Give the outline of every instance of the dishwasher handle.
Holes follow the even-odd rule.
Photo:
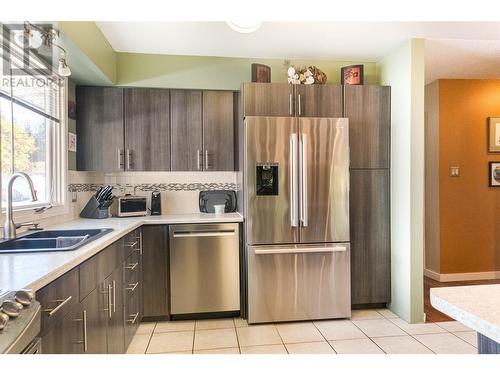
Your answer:
[[[233,236],[236,234],[235,230],[221,230],[219,231],[174,231],[173,233],[173,237],[176,238],[186,238],[193,237],[191,238],[202,237],[224,237]]]

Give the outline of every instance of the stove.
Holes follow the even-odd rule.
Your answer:
[[[16,292],[10,291],[0,290],[0,353],[5,354],[33,354],[41,352],[40,340],[38,336],[40,332],[41,322],[41,308],[39,303],[34,298],[34,293],[30,290],[24,289]]]

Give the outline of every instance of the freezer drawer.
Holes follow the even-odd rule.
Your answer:
[[[350,288],[350,243],[335,243],[325,244],[321,243],[312,245],[291,245],[251,246],[247,247],[248,255],[248,319],[249,323],[340,318],[350,317],[351,313]]]
[[[174,225],[169,227],[170,254],[170,275],[171,315],[186,314],[240,311],[239,236],[239,229],[238,224],[224,224]]]

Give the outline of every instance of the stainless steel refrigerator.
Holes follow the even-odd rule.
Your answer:
[[[247,116],[244,121],[244,198],[248,283],[248,323],[320,319],[349,317],[351,312],[350,289],[349,202],[349,137],[348,118],[255,117]]]

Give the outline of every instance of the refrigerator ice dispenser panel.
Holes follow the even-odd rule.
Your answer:
[[[278,177],[278,163],[257,163],[256,168],[256,196],[276,196],[279,194],[278,187],[279,180]]]

